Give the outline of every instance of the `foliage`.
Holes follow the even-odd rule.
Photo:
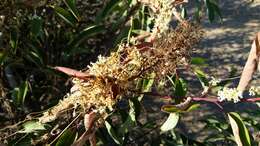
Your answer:
[[[166,31],[165,35],[162,31],[170,26],[162,24],[157,26],[169,16],[152,17],[157,15],[153,12],[157,5],[153,5],[152,1],[121,0],[90,1],[77,0],[49,1],[42,0],[33,3],[29,0],[5,0],[0,2],[0,31],[0,83],[1,109],[7,114],[2,116],[0,121],[4,123],[0,130],[0,138],[10,145],[41,145],[45,144],[66,145],[74,144],[83,145],[145,145],[214,145],[218,144],[227,145],[233,144],[244,145],[252,145],[257,143],[254,133],[250,132],[250,128],[259,131],[260,127],[253,117],[260,114],[251,112],[249,116],[245,117],[235,112],[223,112],[224,117],[206,117],[202,121],[213,134],[200,141],[183,133],[178,124],[182,122],[182,117],[202,107],[203,102],[210,102],[223,109],[217,98],[205,98],[205,96],[216,89],[222,88],[227,85],[229,80],[210,80],[210,77],[199,68],[207,63],[206,59],[196,57],[189,59],[191,51],[187,51],[184,44],[188,44],[188,48],[197,42],[197,36],[191,33],[200,32],[198,27],[189,27],[188,20],[200,22],[203,15],[207,13],[208,20],[212,23],[223,18],[216,0],[196,0],[192,10],[184,1],[177,2],[175,12],[181,12],[181,17],[175,16],[178,20],[174,31]],[[187,59],[186,63],[191,63],[189,69],[201,84],[203,92],[197,97],[190,97],[189,84],[180,72],[177,67],[183,58]],[[96,91],[92,88],[87,89],[86,96],[98,95],[98,100],[82,100],[77,97],[78,92],[71,87],[71,93],[62,101],[58,101],[68,92],[71,85],[66,82],[71,79],[64,74],[73,75],[74,88],[85,88],[86,81],[91,82],[95,88],[105,89],[106,93],[100,94],[100,90]],[[110,71],[118,62],[114,61],[113,55],[119,57],[119,63],[131,64],[122,69],[126,72],[138,68],[138,72],[131,74],[126,74],[126,79],[119,74],[110,80],[106,77],[101,78],[103,74],[109,75]],[[158,108],[163,112],[151,113],[160,116],[151,118],[151,114],[144,111],[152,109],[144,100],[155,96],[162,99],[165,104]],[[99,57],[98,61],[81,72],[67,68],[53,66],[64,66],[77,69],[81,69],[89,64],[96,61],[97,55],[104,55],[109,57]],[[44,114],[52,123],[41,123],[42,110],[48,110]],[[156,51],[144,51],[150,42],[155,43]],[[255,99],[241,99],[241,102],[251,102]],[[179,48],[179,53],[171,54],[175,48]],[[144,60],[148,60],[146,65],[138,63]],[[102,108],[103,114],[98,107],[103,107],[104,101],[107,105]],[[166,11],[172,11],[164,7],[158,6]],[[92,73],[97,76],[90,76],[85,71]],[[91,110],[98,114],[92,117]],[[152,36],[144,37],[148,31]],[[58,103],[58,105],[49,110],[47,109]],[[230,79],[235,75],[230,72]],[[10,121],[17,123],[12,126],[6,126],[14,123]],[[138,48],[143,52],[140,56]],[[68,98],[73,94],[76,98]],[[158,66],[152,63],[158,61]],[[115,101],[109,101],[110,96]],[[158,35],[158,39],[152,35]],[[118,95],[124,96],[118,99]],[[174,54],[176,58],[172,58]]]

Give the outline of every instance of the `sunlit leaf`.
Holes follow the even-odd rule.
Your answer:
[[[133,127],[136,122],[137,117],[140,115],[141,107],[141,105],[138,99],[136,98],[131,98],[133,99],[129,100],[129,104],[130,108],[128,114],[128,116],[126,120],[120,127],[118,131],[121,135],[123,135],[129,131],[129,128]]]
[[[187,86],[184,80],[176,76],[173,77],[167,76],[169,81],[171,82],[174,92],[174,99],[177,104],[181,102],[183,96],[184,98],[187,92]]]
[[[38,67],[43,66],[44,62],[43,64],[43,59],[42,58],[38,52],[30,51],[30,52],[26,54],[26,58],[32,62],[36,64],[34,65],[40,66]]]
[[[75,26],[75,24],[76,24],[78,20],[76,19],[72,13],[60,7],[54,7],[55,12],[61,17],[64,21],[73,26]]]
[[[171,113],[167,119],[161,127],[161,129],[160,127],[161,131],[165,132],[171,130],[176,127],[177,124],[179,120],[179,114],[177,113]]]
[[[178,80],[176,77],[175,84],[175,89],[174,96],[177,97],[185,97],[187,92],[187,88],[186,84],[183,79],[179,78]]]
[[[45,130],[47,129],[43,126],[45,125],[37,121],[29,121],[27,122],[22,125],[23,127],[23,129],[17,132],[20,133],[30,133],[40,131]]]
[[[188,108],[186,111],[188,112],[198,109],[200,106],[200,104],[193,104],[189,107]]]
[[[25,98],[28,92],[29,83],[30,82],[26,81],[20,86],[19,91],[19,97],[21,97],[21,103],[24,104]]]
[[[0,65],[4,65],[2,64],[6,61],[7,57],[7,53],[5,52],[0,52]]]
[[[72,144],[74,142],[77,135],[77,132],[73,130],[69,129],[67,129],[60,137],[57,142],[55,146],[68,146]]]
[[[240,114],[238,114],[234,112],[230,112],[229,114],[228,112],[228,117],[232,128],[233,134],[235,138],[235,140],[238,146],[251,146],[251,142],[250,138],[249,133],[243,121],[239,115]]]
[[[116,144],[118,144],[122,143],[118,136],[113,128],[110,124],[109,122],[105,121],[105,125],[107,130],[109,134]]]
[[[151,89],[154,82],[155,74],[156,73],[153,73],[149,75],[148,78],[150,79],[144,79],[143,82],[142,88],[142,92],[149,92]]]
[[[68,7],[70,11],[77,20],[79,21],[79,14],[76,7],[76,1],[74,0],[63,0],[67,7]]]
[[[191,62],[191,64],[196,65],[205,65],[206,63],[206,59],[201,57],[192,57]]]
[[[13,98],[14,98],[16,104],[19,105],[23,105],[25,100],[25,98],[28,92],[28,88],[29,84],[28,86],[29,82],[28,81],[24,81],[19,87],[20,88],[15,88],[12,93]]]
[[[10,44],[12,49],[12,53],[16,54],[16,50],[18,45],[18,35],[17,30],[13,28],[11,31],[10,36]]]
[[[183,7],[181,11],[181,17],[183,18],[187,18],[187,11],[185,7]]]
[[[181,109],[173,105],[165,105],[161,107],[161,110],[168,113],[177,113],[183,111]]]
[[[209,86],[209,82],[207,78],[207,75],[202,71],[198,69],[195,69],[194,71],[202,86],[204,88]]]

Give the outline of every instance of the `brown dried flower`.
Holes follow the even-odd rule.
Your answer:
[[[159,0],[157,1],[151,1],[147,4],[152,7],[159,8],[157,12],[153,13],[155,20],[155,26],[150,37],[152,38],[150,42],[138,42],[134,45],[129,45],[121,44],[116,52],[111,53],[108,57],[99,56],[97,62],[91,63],[86,72],[89,76],[88,78],[74,78],[73,81],[74,86],[72,87],[71,91],[64,100],[63,100],[56,106],[44,114],[39,120],[42,122],[48,122],[56,119],[60,112],[72,106],[76,106],[80,105],[81,109],[86,113],[95,112],[99,114],[102,118],[106,118],[108,111],[113,110],[113,107],[121,97],[129,91],[131,91],[136,84],[136,80],[147,76],[152,73],[156,73],[158,79],[168,74],[176,73],[174,72],[179,64],[189,63],[190,55],[191,50],[200,39],[202,35],[201,29],[195,25],[185,24],[181,24],[174,29],[169,26],[169,22],[172,20],[173,12],[175,5],[171,0]]]
[[[171,30],[160,37],[155,39],[152,46],[147,46],[147,49],[143,50],[135,46],[120,45],[118,51],[114,52],[108,57],[99,56],[97,62],[90,65],[86,73],[92,76],[92,77],[85,79],[74,78],[73,81],[74,86],[72,87],[71,91],[64,100],[60,101],[60,103],[52,109],[44,114],[40,119],[41,122],[48,122],[56,119],[60,112],[69,107],[80,105],[86,114],[93,111],[99,114],[104,118],[107,116],[107,111],[111,111],[119,99],[136,84],[136,79],[144,77],[153,72],[155,72],[160,78],[163,75],[171,74],[175,72],[176,67],[181,63],[189,61],[189,56],[191,49],[199,40],[201,36],[200,28],[190,25],[188,26],[178,26],[175,30]]]

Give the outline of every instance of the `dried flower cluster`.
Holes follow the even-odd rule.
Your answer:
[[[113,107],[122,96],[135,87],[136,81],[138,79],[147,77],[151,73],[156,73],[158,79],[168,74],[174,73],[178,64],[185,64],[189,63],[191,49],[197,44],[202,35],[201,29],[195,25],[179,25],[174,29],[169,28],[168,24],[171,18],[167,17],[167,21],[155,21],[155,27],[163,26],[159,29],[164,31],[164,33],[159,33],[154,36],[154,40],[151,42],[140,42],[134,45],[129,45],[121,44],[116,52],[111,53],[109,57],[99,57],[97,62],[91,63],[88,69],[85,73],[90,76],[82,79],[76,78],[73,79],[74,86],[72,87],[71,91],[64,100],[60,101],[60,103],[49,111],[45,113],[39,120],[44,123],[55,120],[60,112],[71,106],[80,106],[84,111],[85,113],[94,112],[99,113],[103,119],[107,116],[107,111],[113,110]],[[170,4],[160,0],[160,4],[162,11],[155,17],[165,17],[163,16],[171,17]],[[159,18],[162,20],[166,18]]]
[[[153,47],[154,49],[151,54],[154,54],[149,56],[153,58],[153,60],[158,60],[157,64],[154,68],[154,70],[156,70],[157,75],[164,75],[173,73],[178,65],[183,64],[189,64],[190,55],[192,51],[192,50],[198,42],[199,40],[202,36],[202,32],[200,28],[196,26],[186,25],[188,26],[180,25],[174,30],[170,30],[168,31],[159,38],[157,38],[155,42]]]
[[[180,26],[175,29],[155,40],[153,45],[144,50],[141,49],[135,46],[130,46],[120,45],[118,51],[113,53],[108,57],[99,57],[97,62],[90,65],[85,73],[89,74],[91,76],[85,79],[74,78],[73,81],[74,85],[67,97],[51,110],[46,112],[44,116],[40,118],[40,122],[48,122],[56,119],[59,113],[63,110],[71,106],[81,105],[85,112],[95,111],[105,117],[107,110],[112,110],[115,103],[128,91],[135,85],[135,80],[146,76],[150,73],[155,72],[159,78],[161,77],[175,72],[177,65],[184,63],[188,63],[190,49],[198,42],[202,32],[197,27],[189,26]]]

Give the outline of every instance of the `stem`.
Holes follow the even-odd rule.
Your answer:
[[[255,102],[260,101],[260,97],[257,97],[253,98],[249,98],[241,99],[241,101],[250,102]]]
[[[214,98],[206,98],[196,97],[192,97],[192,100],[195,101],[200,101],[213,102],[219,102],[218,99]]]
[[[204,98],[196,97],[192,97],[192,100],[195,101],[200,101],[215,102],[219,102],[217,98]],[[260,101],[260,97],[256,97],[254,98],[244,98],[239,101],[241,102],[255,102]]]

